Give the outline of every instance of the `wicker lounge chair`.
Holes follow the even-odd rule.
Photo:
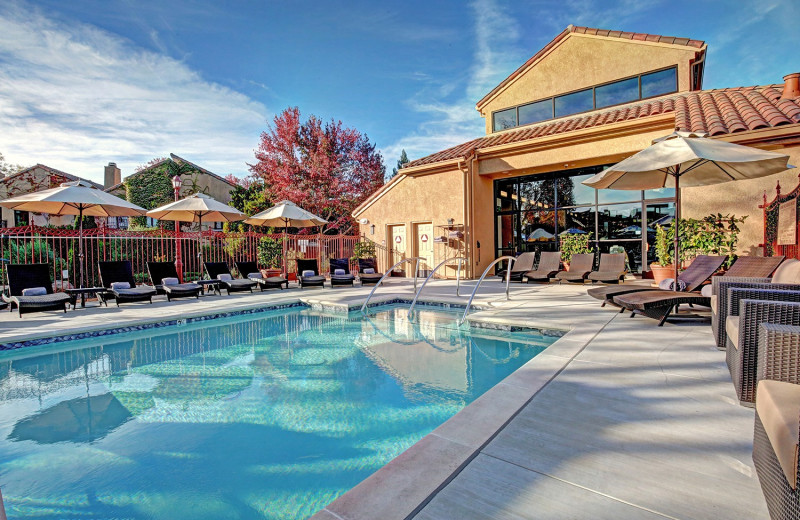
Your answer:
[[[756,383],[759,371],[763,367],[759,367],[759,340],[762,333],[761,324],[800,326],[800,291],[779,291],[744,289],[730,289],[731,304],[740,312],[738,316],[729,316],[726,329],[727,333],[726,361],[738,396],[741,403],[753,403],[755,399]],[[781,354],[782,347],[773,343],[771,352],[766,345],[764,355],[769,356],[779,355],[782,363],[789,366],[788,370],[795,371],[800,360],[789,348]],[[774,365],[773,359],[765,360],[764,366]],[[772,337],[765,337],[764,341],[775,339],[779,337],[773,333]],[[790,340],[791,336],[781,336],[781,340]]]
[[[142,286],[137,287],[133,274],[131,261],[102,261],[98,263],[102,287],[106,287],[106,291],[102,293],[98,293],[99,298],[107,306],[108,299],[114,299],[118,307],[122,303],[130,303],[134,302],[149,301],[152,305],[152,297],[156,295],[157,291],[154,287]],[[115,285],[119,283],[126,283],[130,286],[127,288],[121,288]]]
[[[527,283],[536,282],[549,282],[552,277],[558,273],[560,264],[561,254],[560,252],[541,252],[539,263],[536,270],[527,271],[523,276],[523,281],[527,281]]]
[[[316,259],[296,259],[297,271],[301,289],[308,286],[315,286],[324,287],[325,277],[320,275],[319,272],[318,263]],[[302,273],[314,273],[304,275]]]
[[[511,266],[510,281],[522,281],[523,276],[534,268],[535,258],[535,252],[524,252],[518,256]],[[505,280],[507,271],[505,270],[500,270],[496,273],[501,279]]]
[[[613,298],[613,303],[622,307],[621,313],[625,310],[631,311],[631,317],[640,314],[660,321],[658,326],[662,326],[672,316],[673,310],[684,304],[710,306],[710,299],[697,292],[673,291],[660,290],[658,291],[642,291],[618,295]],[[688,315],[674,316],[681,319],[709,319],[705,316]]]
[[[339,259],[330,258],[330,270],[331,274],[330,276],[331,286],[344,285],[354,285],[355,276],[350,273],[349,263],[349,259],[345,258],[337,258]],[[340,274],[336,274],[338,270]]]
[[[165,294],[168,301],[175,298],[192,297],[198,298],[203,289],[202,286],[195,283],[178,283],[179,278],[174,262],[147,262],[148,272],[152,283],[158,294]]]
[[[685,291],[690,292],[695,291],[713,275],[722,265],[726,257],[722,256],[717,256],[699,255],[679,276],[679,280],[683,281],[686,285]],[[586,292],[591,296],[603,301],[602,307],[609,303],[614,305],[614,297],[624,294],[645,291],[657,291],[662,289],[642,284],[623,284],[615,286],[593,287]]]
[[[798,265],[793,258],[784,262],[784,256],[770,257],[743,256],[738,258],[724,276],[713,278],[711,288],[705,292],[711,297],[712,319],[712,328],[718,349],[724,350],[726,343],[726,321],[729,314],[728,295],[728,290],[733,287],[742,288],[771,288],[777,290],[800,290],[796,285],[800,283],[797,271]]]
[[[602,253],[600,258],[598,270],[590,273],[587,278],[593,282],[612,283],[618,283],[625,277],[625,270],[626,254],[616,254]]]
[[[288,279],[281,276],[274,276],[265,278],[257,266],[257,262],[250,261],[246,262],[236,262],[236,266],[240,276],[248,279],[257,283],[262,292],[266,289],[272,289],[277,288],[283,290],[284,288],[288,289]]]
[[[379,272],[377,266],[377,262],[375,258],[370,258],[364,259],[358,258],[359,268],[359,278],[362,285],[371,284],[377,284],[383,275],[383,273]],[[364,272],[370,269],[373,271],[372,273]]]
[[[252,293],[253,288],[256,286],[256,282],[248,279],[234,279],[226,262],[203,262],[209,278],[214,279],[219,281],[219,286],[224,287],[229,295],[233,292],[241,292],[248,291]],[[222,274],[223,278],[219,278]]]
[[[569,271],[561,271],[556,274],[556,278],[560,282],[574,282],[583,284],[592,270],[594,262],[594,254],[590,253],[576,254],[572,255],[569,265]],[[606,289],[606,287],[601,287],[598,289]]]
[[[756,403],[753,449],[753,460],[771,520],[787,520],[800,518],[800,490],[798,490],[798,475],[800,471],[797,454],[800,448],[800,385],[779,381],[766,380],[759,383],[759,397]]]
[[[14,307],[18,308],[20,317],[26,313],[53,310],[67,310],[67,304],[71,302],[71,297],[65,293],[54,293],[50,276],[51,268],[47,263],[36,263],[34,264],[7,264],[6,269],[8,294],[3,293],[2,299],[9,304],[9,310],[13,311]],[[41,295],[23,295],[23,291],[35,288],[43,288],[45,293]]]

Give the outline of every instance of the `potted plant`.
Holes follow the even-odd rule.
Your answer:
[[[650,269],[653,275],[654,283],[658,284],[665,279],[674,276],[674,265],[672,265],[672,238],[674,234],[674,226],[666,228],[660,225],[656,225],[655,250],[656,258],[656,262],[650,264]]]
[[[259,241],[257,249],[258,259],[259,263],[266,267],[261,271],[265,277],[276,276],[280,275],[281,271],[282,247],[282,240],[277,240],[270,237],[262,237]]]
[[[593,249],[589,245],[590,240],[592,233],[577,234],[566,234],[560,236],[560,245],[561,259],[564,265],[565,270],[569,271],[569,264],[573,255],[578,254],[583,254],[592,253]]]

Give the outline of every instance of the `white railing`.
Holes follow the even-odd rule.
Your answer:
[[[373,288],[361,308],[361,312],[363,313],[367,307],[368,303],[375,292],[386,277],[391,275],[393,270],[400,265],[406,262],[415,261],[414,276],[414,289],[417,289],[417,279],[419,264],[419,262],[425,258],[419,257],[410,257],[399,261],[386,271]]]
[[[511,271],[511,268],[517,257],[509,256],[503,256],[493,261],[484,271],[474,289],[469,299],[463,315],[459,322],[459,326],[465,322],[472,302],[481,284],[491,268],[501,261],[508,260],[509,262],[506,273],[506,285],[505,289],[506,299],[509,300],[509,287]]]
[[[408,312],[408,318],[411,319],[414,308],[421,293],[428,281],[433,277],[435,272],[441,267],[447,263],[456,261],[458,262],[456,295],[460,296],[459,292],[460,288],[460,275],[463,262],[467,260],[465,257],[454,257],[443,261],[439,264],[431,271],[415,294]]]

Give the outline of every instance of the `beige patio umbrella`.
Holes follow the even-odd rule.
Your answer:
[[[644,190],[671,187],[675,188],[676,202],[674,245],[675,280],[678,279],[679,260],[678,225],[680,214],[680,188],[711,185],[738,180],[753,179],[767,176],[795,167],[788,164],[789,156],[708,138],[706,134],[683,132],[675,132],[664,137],[654,140],[651,146],[582,182],[582,184],[599,189]]]
[[[99,189],[84,181],[80,180],[62,183],[59,187],[21,195],[0,201],[0,206],[15,210],[62,215],[77,215],[79,219],[79,266],[80,276],[79,287],[83,288],[84,277],[83,246],[83,216],[89,216],[110,217],[143,215],[146,210],[123,199]]]
[[[327,221],[299,207],[290,201],[284,200],[274,206],[247,219],[243,222],[253,225],[277,227],[282,225],[284,228],[284,236],[283,245],[285,258],[286,236],[288,227],[295,227],[300,228],[320,226],[326,224]],[[284,276],[286,273],[286,264],[284,260]]]
[[[161,220],[168,220],[182,222],[199,222],[202,238],[202,221],[223,222],[239,221],[248,218],[246,214],[203,193],[197,193],[182,199],[145,212],[148,216]],[[198,256],[202,264],[202,250],[198,246]]]

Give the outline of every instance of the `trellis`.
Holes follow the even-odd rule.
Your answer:
[[[781,186],[778,180],[776,187],[776,197],[771,201],[767,202],[767,194],[765,190],[763,197],[763,203],[759,206],[763,211],[763,232],[764,240],[762,244],[764,256],[784,256],[788,258],[795,258],[800,259],[800,244],[798,244],[800,236],[798,232],[800,229],[796,216],[794,221],[794,244],[778,244],[778,233],[779,215],[780,207],[787,202],[794,201],[796,210],[800,202],[800,183],[791,191],[785,194],[781,194]],[[795,214],[800,217],[800,210]]]

